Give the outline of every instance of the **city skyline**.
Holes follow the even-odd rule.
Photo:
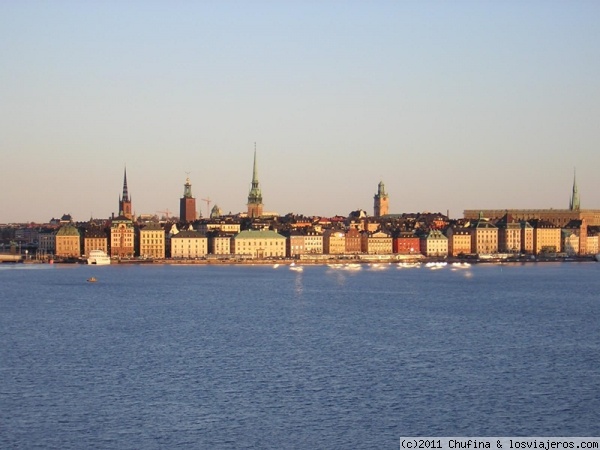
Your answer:
[[[389,213],[437,211],[459,218],[465,209],[538,208],[568,208],[574,166],[583,209],[600,208],[597,180],[600,103],[600,32],[595,24],[600,8],[596,2],[413,2],[333,3],[291,2],[279,5],[271,2],[176,4],[157,1],[99,4],[12,2],[0,4],[0,55],[8,70],[0,71],[1,174],[0,181],[0,223],[48,220],[68,212],[77,220],[108,217],[115,211],[125,164],[135,214],[151,214],[163,210],[177,211],[187,171],[200,209],[205,216],[203,198],[210,198],[225,214],[245,211],[251,179],[253,145],[256,141],[264,211],[329,216],[362,209],[371,213],[378,182],[383,181],[389,196]]]

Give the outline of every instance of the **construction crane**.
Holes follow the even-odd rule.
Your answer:
[[[170,217],[171,211],[167,208],[166,210],[162,211],[156,211],[157,213],[162,214],[166,217],[167,221]]]
[[[211,199],[209,198],[202,198],[201,200],[205,202],[206,202],[207,206],[207,214],[206,218],[210,218],[210,209]]]

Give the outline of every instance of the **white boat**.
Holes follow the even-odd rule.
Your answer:
[[[109,265],[111,262],[110,258],[104,251],[100,250],[91,250],[87,260],[88,264],[97,265]]]

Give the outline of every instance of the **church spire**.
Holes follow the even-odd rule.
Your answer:
[[[576,180],[576,171],[574,168],[574,175],[572,193],[569,206],[570,210],[579,210],[580,208],[580,199],[577,185]]]
[[[125,165],[124,172],[123,190],[122,197],[122,201],[129,201],[128,189],[127,184],[127,180],[126,167]]]
[[[124,173],[123,190],[122,195],[119,200],[119,214],[126,217],[131,220],[133,217],[132,210],[131,199],[128,192],[127,179],[126,168],[125,166]]]
[[[259,185],[257,168],[256,147],[256,143],[255,143],[252,179],[251,186],[248,197],[248,217],[260,217],[262,214],[262,210],[263,206],[262,201],[262,194]]]

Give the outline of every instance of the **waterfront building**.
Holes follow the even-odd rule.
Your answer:
[[[244,230],[231,238],[231,250],[234,255],[260,259],[270,257],[286,257],[286,238],[274,231],[268,230]]]
[[[534,250],[534,233],[533,228],[529,222],[525,221],[520,221],[521,229],[521,252],[527,254],[533,254]]]
[[[356,228],[352,227],[347,230],[345,234],[345,254],[358,254],[362,252],[362,236],[360,231]]]
[[[477,254],[490,254],[498,252],[498,228],[488,220],[486,220],[480,215],[479,219],[471,225],[471,240],[471,251]]]
[[[382,180],[378,185],[378,190],[374,197],[374,217],[378,218],[387,215],[389,212],[389,197],[385,190],[385,186]]]
[[[220,255],[227,255],[231,254],[231,239],[233,235],[232,233],[228,233],[215,229],[207,233],[208,243],[208,250],[209,254]]]
[[[580,239],[579,234],[575,231],[571,229],[566,228],[561,230],[561,240],[562,252],[570,256],[578,255],[579,251],[580,243]]]
[[[123,216],[129,220],[133,220],[132,205],[131,199],[128,192],[127,180],[126,167],[124,170],[124,177],[122,194],[119,198],[119,216]]]
[[[287,256],[296,258],[302,255],[319,254],[323,254],[323,235],[313,230],[299,229],[293,229],[282,234],[286,237],[286,252]]]
[[[415,235],[414,231],[399,231],[393,239],[392,242],[392,247],[393,253],[402,254],[415,254],[420,253],[420,241],[419,237]]]
[[[346,248],[345,234],[343,231],[335,229],[329,229],[324,232],[323,237],[323,252],[326,254],[338,255],[345,254]]]
[[[134,256],[135,250],[135,231],[133,221],[129,218],[123,215],[121,215],[111,220],[110,231],[110,253],[111,257],[122,258],[130,258]]]
[[[180,199],[180,221],[184,223],[189,223],[194,221],[197,219],[196,206],[196,199],[193,197],[189,177],[187,177],[184,186],[184,191],[183,195]]]
[[[594,232],[587,234],[586,239],[586,254],[589,255],[595,255],[599,253],[600,253],[600,243],[598,234]]]
[[[442,230],[432,229],[426,234],[421,237],[420,247],[423,255],[430,257],[446,257],[448,254],[448,238],[440,231]]]
[[[257,170],[256,147],[254,153],[253,172],[251,186],[248,197],[247,208],[247,214],[249,218],[257,218],[263,216],[263,205],[262,194],[259,185]]]
[[[84,234],[84,250],[83,255],[87,258],[92,250],[100,250],[107,254],[108,254],[108,238],[106,232],[102,228],[98,227],[92,225],[85,229]]]
[[[164,259],[166,255],[166,237],[165,230],[156,222],[150,222],[145,226],[139,229],[139,254],[141,257],[155,259]]]
[[[465,255],[473,253],[472,250],[472,239],[473,229],[462,227],[449,227],[446,232],[446,236],[448,240],[448,254],[453,257],[461,255]]]
[[[39,233],[38,238],[38,250],[40,253],[49,255],[55,253],[55,238],[56,236],[54,232],[48,231],[44,231]]]
[[[508,214],[507,214],[496,223],[498,230],[498,247],[500,252],[509,253],[519,253],[521,250],[521,223]]]
[[[206,256],[208,252],[208,241],[207,236],[196,231],[192,230],[183,230],[171,237],[171,257],[174,258],[188,259],[201,258]]]
[[[375,232],[363,231],[361,234],[361,252],[367,254],[392,254],[392,238],[390,234],[381,230]]]
[[[554,225],[548,221],[540,220],[529,221],[533,228],[533,253],[537,255],[543,253],[553,253],[560,252],[561,248],[561,228]]]
[[[80,257],[81,253],[81,243],[80,234],[77,228],[73,224],[67,223],[60,228],[56,233],[55,240],[55,244],[56,248],[55,251],[56,256],[69,258],[76,257]]]

